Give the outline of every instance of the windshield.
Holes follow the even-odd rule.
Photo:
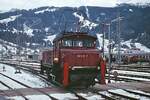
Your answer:
[[[66,39],[62,41],[62,45],[65,47],[93,47],[94,45],[94,41],[90,40],[72,40]]]

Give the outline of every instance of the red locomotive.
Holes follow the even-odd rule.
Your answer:
[[[87,86],[94,85],[95,83],[95,77],[96,79],[99,75],[100,77],[100,83],[105,84],[105,63],[102,58],[99,51],[96,48],[96,42],[97,38],[86,33],[82,32],[65,32],[61,34],[57,35],[53,42],[53,48],[45,51],[44,50],[42,54],[41,67],[41,73],[42,73],[46,72],[50,79],[61,84],[65,87],[77,85],[82,85]]]

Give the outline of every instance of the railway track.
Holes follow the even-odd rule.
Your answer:
[[[148,76],[144,76],[132,74],[124,74],[120,73],[118,74],[119,76],[117,81],[128,81],[126,82],[135,81],[145,81],[141,79],[143,78],[148,79],[150,79],[150,77]],[[140,72],[138,73],[142,72],[140,73],[144,72],[149,73],[149,69],[148,71],[147,68],[150,68],[147,66],[143,67],[142,68],[146,68],[145,70],[141,71],[143,70],[138,70],[135,68],[141,68],[141,67],[137,66],[131,66],[133,67],[127,66],[122,66],[118,67],[120,66],[116,67],[118,66],[115,67],[111,70],[120,70],[125,71]],[[43,79],[47,81],[48,81],[47,77],[48,76],[42,75],[41,76],[39,69],[32,68],[34,67],[32,66],[26,66],[20,65],[20,67],[19,68],[26,71],[30,72],[37,75],[38,76],[42,78],[40,79]],[[111,73],[111,76],[114,81],[113,74],[114,73]],[[15,64],[9,64],[11,65],[15,67],[16,67]],[[48,82],[50,86],[51,85],[53,85],[49,82]]]
[[[150,65],[142,65],[144,66],[137,64],[133,64],[129,65],[119,65],[121,66],[117,65],[111,65],[113,66],[111,70],[111,79],[115,81],[116,79],[114,75],[115,70],[118,74],[117,81],[122,81],[127,82],[138,81],[142,82],[146,81],[150,81],[150,72],[149,68],[150,70]],[[106,74],[107,79],[108,78],[108,74]],[[109,70],[108,66],[107,69],[108,70]]]
[[[20,70],[25,70],[23,71],[31,73],[35,75],[45,82],[49,85],[51,86],[52,85],[48,80],[47,76],[45,75],[40,74],[40,71],[34,68],[32,67],[34,66],[27,66],[15,64],[9,63],[4,62],[6,63],[3,62],[3,64],[9,65],[15,68],[18,68],[18,66]]]
[[[88,88],[90,89],[82,90],[84,89],[80,90],[73,90],[74,93],[77,94],[78,98],[79,96],[79,100],[91,100],[89,99],[93,98],[93,100],[150,100],[150,93],[148,93],[141,91],[134,90],[128,89],[114,89],[106,91],[101,91],[97,89],[93,88]]]
[[[18,96],[19,95],[25,99],[26,100],[28,100],[23,94],[11,87],[4,83],[5,82],[0,81],[1,85],[2,84],[11,90],[14,90],[17,94],[18,92]],[[7,93],[5,93],[5,92],[1,90],[3,93],[7,95]],[[1,74],[1,73],[0,72],[0,74]]]
[[[130,94],[134,94],[136,96],[135,99],[133,95],[133,97],[131,96],[129,96],[117,93],[117,92],[114,91],[116,90],[102,91],[91,88],[84,90],[80,89],[82,90],[66,90],[69,92],[75,95],[78,99],[83,100],[87,100],[91,97],[94,97],[95,99],[96,100],[98,99],[97,98],[93,96],[97,95],[99,98],[98,100],[138,100],[142,97],[141,96],[145,98],[149,98],[146,100],[149,100],[150,99],[149,95],[150,95],[149,93],[145,93],[141,91],[139,92],[131,90],[127,90],[123,89],[119,90]],[[29,68],[29,69],[25,67],[24,69],[23,65],[20,69],[33,73],[46,80],[47,80],[47,77],[43,75],[40,74],[37,70]],[[56,100],[58,99],[54,97],[49,95],[49,93],[48,96],[50,96],[50,99],[55,100]],[[120,77],[120,80],[128,80],[127,78],[123,78],[121,79]],[[48,95],[46,94],[44,93],[38,90],[36,90],[44,94],[45,95]],[[50,82],[48,83],[51,85],[53,85]],[[33,87],[29,87],[27,88],[31,88]],[[64,91],[66,91],[65,89]],[[132,79],[131,80],[132,82]]]
[[[13,81],[25,87],[30,88],[31,88],[31,87],[19,81],[8,76],[4,74],[0,73],[0,75],[1,75],[12,80]]]
[[[21,82],[10,77],[4,74],[0,73],[0,75],[4,75],[3,76],[8,78],[17,83],[27,88],[30,88],[41,93],[42,94],[43,94],[49,97],[50,99],[55,100],[55,98],[54,98],[47,93],[44,93],[46,92],[39,90],[41,89],[36,88],[32,88],[32,87]],[[1,80],[0,83],[12,90],[13,90],[18,93],[20,92],[16,91],[16,89],[12,88],[3,82]],[[21,94],[18,95],[20,95],[26,100],[28,100],[26,97]]]
[[[48,81],[47,77],[43,75],[40,74],[40,72],[32,68],[28,68],[24,66],[21,66],[20,69],[22,69],[22,70],[30,72],[42,78],[43,78],[43,79]],[[1,73],[0,74],[1,74],[6,77],[11,79],[16,82],[28,88],[33,88],[31,87],[16,80]],[[68,91],[67,89],[67,91],[63,89],[65,88],[60,87],[62,89],[66,92],[69,92],[73,94],[79,99],[83,100],[84,98],[76,93],[72,91]],[[58,99],[54,97],[49,95],[50,94],[45,93],[47,94],[44,93],[46,92],[41,91],[38,89],[36,89],[36,91],[40,92],[44,94],[50,97],[51,98],[49,99],[56,100]],[[54,85],[50,83],[52,82],[46,82],[50,85]],[[11,64],[10,64],[11,66],[15,67],[14,63],[13,65]],[[35,87],[34,89],[35,91]]]
[[[125,66],[119,66],[112,69],[116,70],[120,70],[129,71],[141,72],[145,72],[150,73],[150,69],[149,71],[150,67],[150,66],[144,67],[137,67],[139,66],[135,67],[131,67],[129,66],[123,67]]]

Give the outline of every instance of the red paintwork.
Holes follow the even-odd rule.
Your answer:
[[[107,84],[105,82],[105,78],[106,66],[106,62],[105,61],[101,61],[100,65],[101,67],[101,79],[100,83],[103,84]]]
[[[76,33],[74,34],[65,34],[57,38],[53,41],[54,44],[53,49],[43,52],[43,57],[42,59],[43,61],[48,63],[49,61],[52,65],[54,61],[56,65],[57,62],[57,67],[53,68],[52,66],[52,70],[54,69],[54,73],[53,71],[52,72],[57,75],[57,79],[61,78],[60,81],[65,87],[69,85],[70,83],[70,76],[74,74],[76,74],[76,77],[79,77],[80,77],[76,71],[77,71],[81,70],[79,68],[84,68],[85,68],[85,71],[82,69],[83,70],[83,74],[81,76],[85,75],[86,76],[87,72],[86,71],[89,70],[93,71],[91,75],[93,75],[94,76],[90,79],[92,80],[86,78],[89,78],[87,77],[82,77],[83,80],[85,79],[89,81],[90,80],[90,81],[92,85],[93,80],[98,74],[98,65],[101,64],[101,84],[105,84],[105,75],[106,65],[101,56],[100,53],[101,52],[96,49],[96,38],[87,34]],[[65,38],[66,39],[75,41],[76,40],[80,40],[93,41],[93,46],[91,43],[91,46],[83,45],[82,46],[78,45],[78,46],[72,44],[76,43],[77,42],[72,42],[71,46],[67,45],[69,46],[64,45]],[[55,72],[55,68],[57,68],[61,70],[59,74],[56,69],[56,74]],[[72,77],[73,79],[74,77],[74,76]],[[54,60],[55,58],[55,62]],[[94,68],[94,72],[93,70]],[[77,80],[73,80],[75,81]],[[74,72],[76,73],[73,73]],[[59,76],[61,77],[58,77]]]
[[[99,52],[95,49],[62,49],[61,52],[61,61],[65,62],[69,62],[68,63],[70,67],[76,66],[80,66],[81,68],[81,66],[85,67],[83,66],[90,67],[96,67],[99,61]]]
[[[52,64],[53,58],[53,51],[52,50],[49,50],[42,52],[42,62],[45,64]]]
[[[68,63],[65,62],[64,65],[63,71],[64,69],[63,74],[63,86],[66,87],[69,85],[69,67]]]

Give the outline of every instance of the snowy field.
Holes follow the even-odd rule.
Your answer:
[[[4,73],[3,74],[8,76],[12,78],[17,80],[18,81],[34,88],[40,88],[47,87],[48,85],[48,84],[38,77],[32,74],[21,70],[21,75],[20,73],[16,74],[15,73],[16,69],[8,65],[0,64],[0,73]],[[0,81],[4,82],[4,83],[6,82],[9,86],[9,84],[14,87],[16,86],[16,88],[25,88],[21,86],[17,83],[15,82],[14,82],[11,80],[1,75],[0,76]],[[3,72],[3,68],[5,65],[5,70],[7,71]],[[5,87],[0,87],[1,89]]]
[[[15,68],[11,67],[11,66],[3,64],[0,64],[0,73],[2,73],[10,77],[19,81],[20,82],[30,86],[34,88],[41,88],[48,87],[48,84],[37,77],[38,76],[32,75],[32,74],[21,70],[21,74],[15,74],[15,70],[16,72]],[[49,95],[58,99],[59,100],[68,100],[77,99],[77,98],[74,94],[68,93],[52,93],[54,94],[49,94]],[[6,84],[12,88],[14,89],[25,88],[27,88],[15,82],[10,79],[5,77],[2,75],[0,75],[0,81],[4,82]],[[48,96],[44,95],[28,95],[24,97],[28,98],[30,100],[51,100]],[[24,100],[24,98],[20,96],[15,96],[13,97],[5,97],[6,99],[15,100]],[[0,90],[8,90],[8,88],[2,84],[0,82]],[[3,72],[3,68],[5,65],[5,70],[7,71]]]
[[[21,74],[15,74],[16,69],[8,65],[2,64],[0,64],[0,73],[2,73],[10,77],[19,81],[32,87],[41,88],[47,87],[49,86],[45,82],[35,75],[32,75],[32,74],[21,70]],[[141,100],[150,100],[150,98],[144,97],[146,96],[142,96],[132,93],[128,92],[122,89],[111,89],[113,90],[103,91],[99,91],[99,93],[105,95],[114,97],[114,94],[117,94],[127,96],[133,98],[135,98]],[[78,99],[75,94],[67,92],[65,93],[48,93],[48,95],[55,98],[59,100],[71,100]],[[8,78],[7,78],[2,75],[0,75],[0,81],[5,83],[9,86],[14,89],[23,88],[27,88],[19,84],[13,81]],[[83,93],[81,92],[77,94],[88,100],[106,100],[102,96],[94,93],[89,92],[87,93]],[[26,95],[25,97],[30,100],[52,100],[51,98],[46,95],[42,94],[38,95]],[[5,96],[6,99],[15,100],[25,100],[24,98],[20,96],[16,96],[10,97]],[[128,74],[135,74],[139,75],[140,73],[124,71],[114,70],[117,71],[119,72],[117,73]],[[7,87],[0,83],[0,90],[8,90],[8,88]],[[130,88],[130,91],[133,91],[146,94],[146,95],[150,95],[150,94],[142,91],[136,90],[131,90]],[[145,76],[149,76],[149,74],[145,73],[141,73],[141,75]],[[3,72],[3,69],[4,65],[6,70],[7,71]],[[124,77],[126,76],[117,76],[120,77]],[[127,78],[129,78],[129,77],[125,77]],[[134,79],[136,79],[135,77]],[[144,81],[144,78],[143,79]]]

